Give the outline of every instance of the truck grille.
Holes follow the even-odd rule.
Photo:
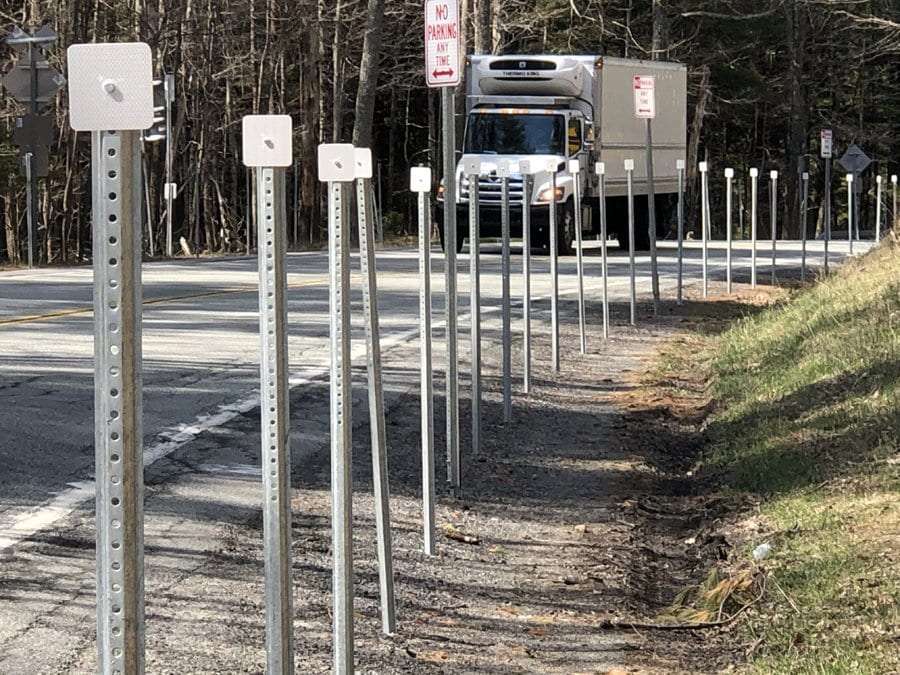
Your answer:
[[[500,205],[502,189],[501,179],[483,176],[479,179],[479,200],[482,205]],[[521,205],[523,198],[523,181],[521,177],[509,177],[509,195],[510,203]],[[468,201],[468,179],[464,176],[462,179],[460,201]]]

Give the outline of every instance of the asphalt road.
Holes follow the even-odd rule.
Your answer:
[[[17,544],[90,496],[93,467],[92,272],[89,267],[0,273],[0,463],[6,468],[0,475],[0,550]],[[148,465],[196,436],[256,406],[258,342],[256,264],[255,258],[150,263],[144,266],[144,432]],[[328,320],[327,259],[323,252],[288,255],[290,364],[294,383],[322,377],[328,362],[327,343]],[[379,315],[385,344],[417,339],[417,256],[413,250],[386,250],[378,255]],[[486,244],[483,259],[482,300],[487,307],[499,305],[499,246]],[[610,266],[610,298],[615,303],[628,302],[628,256],[613,249]],[[586,244],[585,285],[589,302],[600,299],[600,260],[597,242]],[[571,321],[576,287],[576,264],[574,256],[561,259],[560,270],[563,311]],[[664,295],[673,296],[677,268],[676,248],[669,241],[661,245],[659,263]],[[364,357],[360,278],[354,277],[354,357]],[[686,243],[684,283],[697,282],[702,270],[699,241]],[[443,257],[435,250],[433,287],[436,324],[443,319]],[[548,258],[534,256],[533,294],[536,298],[550,293]],[[799,267],[799,243],[779,241],[778,262],[784,269]],[[771,250],[767,242],[759,246],[758,283],[771,283]],[[724,275],[724,245],[715,241],[710,250],[710,274]],[[467,253],[460,255],[460,309],[466,312],[468,301]],[[743,242],[734,249],[736,275],[746,276],[751,252]],[[637,257],[638,293],[649,293],[649,258]],[[513,255],[512,293],[515,300],[521,297],[521,256]],[[547,330],[546,299],[538,302],[536,330]],[[821,241],[809,244],[809,264],[822,263]],[[835,263],[845,255],[847,244],[831,243]],[[443,347],[436,343],[435,366],[442,369]],[[460,352],[467,353],[468,339],[460,339]],[[868,249],[865,242],[856,245],[856,253]],[[435,331],[435,340],[443,340],[442,331]]]

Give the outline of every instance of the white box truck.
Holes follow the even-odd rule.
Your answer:
[[[627,208],[624,159],[635,159],[634,188],[636,210],[636,248],[647,249],[649,242],[645,148],[646,136],[645,121],[634,116],[633,76],[655,76],[656,116],[653,122],[653,148],[657,222],[660,237],[669,227],[676,202],[677,186],[676,160],[686,158],[686,66],[679,64],[593,56],[515,55],[511,56],[469,56],[467,62],[467,116],[462,155],[456,169],[457,198],[457,245],[460,249],[468,235],[468,182],[462,169],[466,160],[476,156],[481,160],[483,172],[480,181],[480,224],[482,237],[500,236],[500,181],[494,169],[501,158],[517,162],[528,160],[533,168],[557,161],[557,200],[560,253],[568,254],[575,238],[573,195],[574,176],[568,171],[568,159],[579,159],[582,174],[583,196],[583,230],[586,235],[599,234],[598,180],[594,170],[596,160],[605,162],[607,178],[607,221],[609,233],[627,248]],[[533,244],[549,250],[549,201],[551,197],[549,173],[535,174],[530,204]],[[511,236],[520,238],[523,191],[521,174],[510,178]],[[439,203],[435,216],[443,240],[443,204]],[[439,188],[438,201],[442,201],[443,190]]]

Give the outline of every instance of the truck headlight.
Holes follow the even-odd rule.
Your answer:
[[[542,202],[549,203],[555,192],[555,197],[554,201],[562,201],[564,194],[564,188],[560,187],[554,188],[547,188],[543,190],[538,194],[537,201]]]

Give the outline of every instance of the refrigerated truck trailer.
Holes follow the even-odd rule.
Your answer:
[[[467,57],[467,114],[462,155],[456,167],[457,205],[457,245],[460,250],[468,234],[468,180],[463,171],[467,158],[479,157],[483,171],[479,183],[481,237],[500,236],[500,179],[495,175],[499,160],[528,161],[532,167],[547,167],[551,161],[558,166],[556,195],[550,195],[550,175],[546,171],[536,174],[529,204],[533,243],[549,250],[549,198],[557,200],[560,253],[570,253],[575,234],[573,193],[574,177],[569,171],[568,160],[579,159],[583,190],[583,234],[599,234],[598,178],[594,172],[595,162],[602,161],[606,167],[607,220],[609,232],[627,247],[627,213],[625,159],[635,159],[634,188],[636,212],[636,248],[646,249],[649,243],[645,150],[646,136],[645,120],[634,117],[633,77],[650,75],[655,77],[656,117],[653,121],[653,158],[658,234],[662,237],[674,211],[677,184],[676,161],[686,158],[686,67],[682,64],[593,56],[536,55],[472,56]],[[512,237],[521,237],[523,177],[515,173],[510,177],[511,227]],[[439,203],[434,215],[443,240],[443,204]],[[438,192],[438,202],[442,201],[443,179]]]

